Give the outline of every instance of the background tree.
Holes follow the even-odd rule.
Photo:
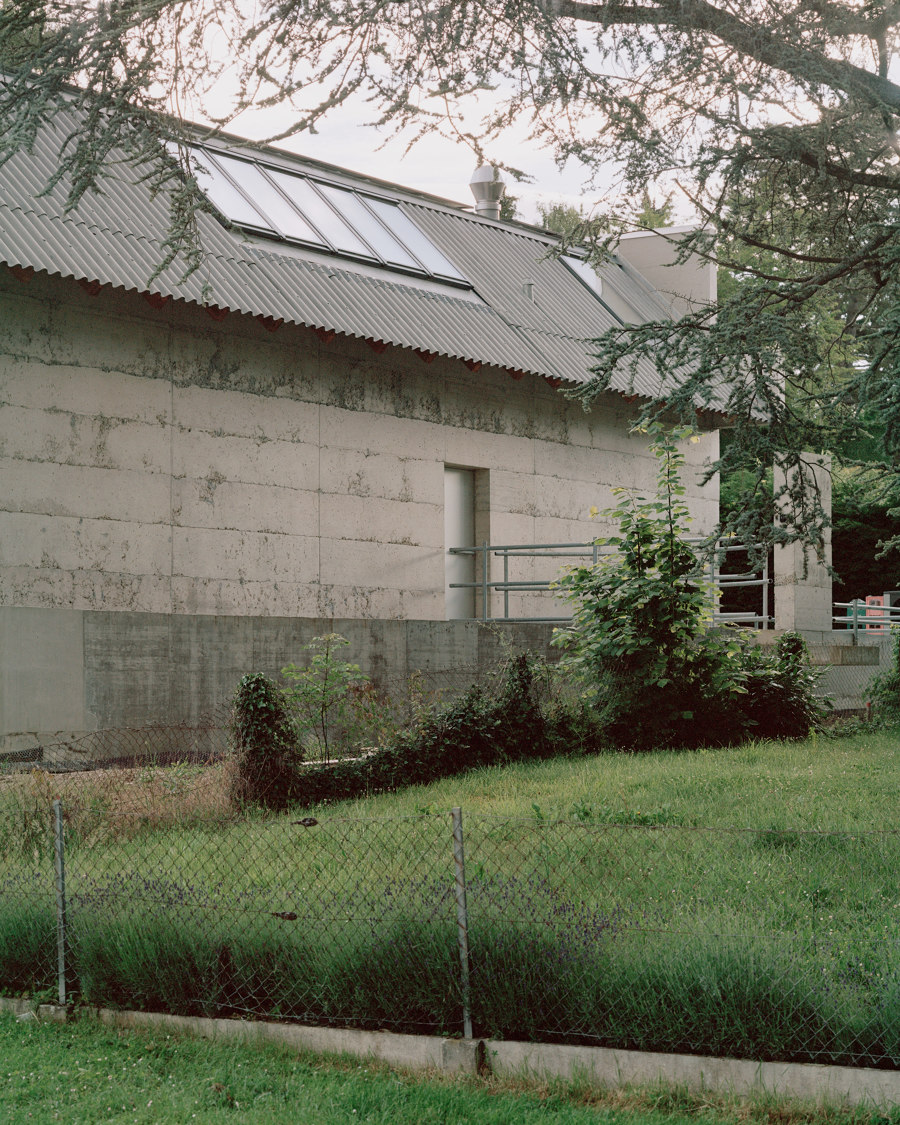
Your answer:
[[[503,221],[509,221],[518,219],[518,207],[519,197],[511,196],[506,191],[500,201],[500,219]]]
[[[657,202],[646,187],[641,194],[640,206],[635,215],[635,222],[638,227],[644,229],[653,229],[669,227],[674,223],[674,212],[673,193],[669,193],[662,198],[661,202]]]
[[[70,185],[72,201],[94,184],[113,150],[156,165],[156,184],[168,178],[173,186],[173,247],[191,244],[191,183],[159,145],[160,136],[178,137],[179,125],[156,114],[198,105],[229,78],[230,60],[238,60],[232,108],[215,118],[220,126],[245,107],[289,103],[296,112],[283,137],[317,127],[349,97],[367,97],[374,120],[421,135],[441,130],[467,142],[481,162],[490,143],[514,124],[523,124],[561,160],[576,159],[591,173],[613,164],[620,169],[623,191],[632,197],[674,177],[704,224],[679,247],[742,273],[740,292],[673,322],[616,327],[597,342],[597,380],[580,394],[588,403],[612,377],[650,354],[659,370],[669,411],[692,416],[698,402],[729,413],[742,437],[729,445],[722,467],[781,455],[796,465],[808,451],[835,448],[877,417],[880,465],[888,473],[900,467],[900,239],[898,221],[900,87],[891,77],[900,11],[894,0],[501,0],[271,0],[253,8],[213,0],[14,0],[0,9],[0,55],[8,60],[0,91],[0,155],[30,141],[64,96],[81,114],[57,174]],[[597,253],[612,249],[623,227],[621,214],[595,214],[590,236]],[[799,518],[808,541],[820,541],[823,520],[813,497],[799,496]],[[836,335],[826,338],[816,329],[827,309],[844,311]],[[10,53],[9,46],[29,41],[40,26],[33,52]],[[748,247],[762,252],[757,262],[741,256]],[[853,351],[862,325],[866,348]],[[761,206],[767,194],[783,205]]]
[[[583,207],[562,203],[538,204],[537,208],[541,224],[546,230],[561,236],[570,244],[580,242],[586,225],[589,221],[589,217]]]

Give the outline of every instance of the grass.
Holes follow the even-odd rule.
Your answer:
[[[863,729],[843,738],[827,732],[798,742],[750,742],[738,748],[637,754],[611,753],[484,769],[398,793],[342,803],[328,811],[351,816],[384,817],[443,810],[459,804],[472,813],[520,817],[543,816],[578,820],[586,811],[594,818],[616,823],[799,829],[854,832],[894,828],[894,811],[900,798],[900,771],[897,767],[900,727]],[[52,797],[63,798],[74,826],[82,836],[112,822],[124,831],[179,823],[216,825],[239,819],[227,800],[228,766],[221,763],[211,766],[147,767],[52,776],[42,771],[0,776],[0,826],[18,837],[32,829],[26,818],[38,809],[40,817]]]
[[[85,1018],[62,1025],[0,1015],[0,1118],[13,1124],[63,1121],[70,1125],[94,1125],[99,1122],[143,1122],[147,1125],[193,1122],[206,1125],[240,1121],[241,1125],[282,1125],[290,1120],[321,1123],[380,1122],[401,1125],[466,1123],[501,1125],[553,1122],[559,1125],[883,1125],[894,1125],[900,1117],[867,1110],[816,1108],[776,1099],[741,1100],[674,1089],[599,1090],[584,1083],[537,1084],[487,1078],[414,1075],[374,1063],[300,1055],[269,1045],[249,1047],[148,1031],[115,1032]]]
[[[636,754],[612,753],[482,770],[428,786],[341,805],[343,815],[393,816],[459,805],[471,813],[531,818],[537,809],[543,816],[578,820],[586,810],[593,818],[615,823],[752,828],[783,828],[855,832],[896,828],[895,811],[900,800],[900,728],[863,730],[845,738],[826,733],[796,742],[751,742],[737,748]]]
[[[900,837],[893,829],[900,777],[896,762],[900,731],[863,730],[849,738],[820,737],[795,744],[752,744],[732,750],[577,758],[485,770],[403,793],[314,810],[315,826],[295,823],[302,814],[223,816],[212,771],[170,779],[130,773],[118,798],[106,776],[98,794],[87,776],[62,780],[37,774],[3,790],[10,815],[0,864],[0,973],[6,990],[38,992],[53,985],[55,931],[47,802],[61,783],[69,817],[67,854],[72,986],[88,1001],[202,1014],[278,1017],[373,1027],[457,1031],[461,1016],[449,806],[464,807],[474,1018],[478,1034],[768,1058],[900,1066],[900,973],[895,926]],[[30,786],[34,819],[23,819]],[[138,815],[150,790],[149,816]]]

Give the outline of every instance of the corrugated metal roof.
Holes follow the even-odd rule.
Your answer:
[[[552,252],[553,243],[525,231],[483,223],[466,216],[429,208],[405,206],[428,235],[453,259],[488,303],[535,346],[540,340],[540,349],[558,377],[581,384],[589,380],[592,361],[590,341],[621,321],[601,298],[591,290]],[[615,263],[599,272],[605,286],[614,286],[620,299],[636,310],[635,320],[670,319],[665,306],[637,283],[633,275]],[[660,379],[651,361],[640,361],[635,379],[622,373],[614,383],[614,389],[651,398],[660,393]]]
[[[19,152],[0,169],[0,261],[41,271],[253,314],[470,361],[510,368],[580,384],[590,379],[591,338],[619,321],[610,308],[557,258],[548,255],[549,241],[520,229],[496,224],[426,201],[410,203],[406,192],[400,206],[472,283],[473,293],[438,283],[420,284],[388,269],[358,266],[293,245],[287,253],[263,239],[249,240],[207,215],[197,216],[204,256],[203,268],[184,278],[185,262],[178,260],[149,282],[162,258],[169,218],[165,193],[152,197],[138,170],[123,162],[112,165],[99,193],[86,194],[75,211],[65,212],[66,184],[42,194],[59,161],[63,129],[57,123],[44,128],[31,152]],[[613,264],[602,278],[641,319],[667,317],[665,307],[634,271]],[[654,398],[661,389],[653,364],[646,360],[634,375],[613,380],[614,389]],[[534,299],[528,297],[526,282],[533,282]]]

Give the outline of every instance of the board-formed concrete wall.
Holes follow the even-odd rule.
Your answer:
[[[485,627],[470,621],[419,621],[187,615],[0,607],[0,709],[6,725],[0,753],[51,745],[88,731],[141,726],[151,722],[201,724],[211,717],[220,722],[222,706],[231,699],[240,676],[257,669],[275,677],[288,662],[305,663],[304,646],[314,638],[335,630],[350,642],[343,654],[366,670],[380,687],[397,689],[413,672],[423,672],[422,688],[461,688],[475,681],[480,671],[498,666],[510,646],[557,656],[549,647],[551,625],[508,624]]]
[[[445,464],[480,469],[480,532],[495,543],[585,541],[604,530],[587,513],[610,504],[614,486],[652,487],[656,469],[643,437],[627,432],[635,407],[616,394],[605,395],[589,413],[535,376],[516,380],[497,368],[471,372],[461,362],[439,358],[428,364],[409,351],[390,347],[379,355],[363,341],[338,337],[326,345],[310,330],[286,325],[271,333],[252,317],[233,314],[215,322],[202,308],[176,303],[154,309],[138,295],[104,288],[94,296],[74,282],[37,275],[27,285],[0,268],[0,605],[19,611],[3,621],[1,681],[18,701],[0,723],[7,737],[28,730],[93,729],[97,722],[164,720],[151,693],[142,707],[96,708],[74,657],[79,626],[73,614],[122,614],[122,627],[137,614],[149,628],[140,647],[153,651],[151,622],[190,617],[439,621],[445,617],[443,494]],[[717,483],[700,486],[693,472],[686,482],[699,533],[716,523]],[[686,451],[694,468],[717,454],[717,434],[709,433]],[[110,673],[127,665],[128,644],[113,631],[107,642]],[[24,680],[44,670],[46,690],[22,693]],[[120,676],[120,691],[136,698],[144,689]],[[56,636],[60,657],[48,667],[46,647]],[[173,657],[159,652],[168,679]]]

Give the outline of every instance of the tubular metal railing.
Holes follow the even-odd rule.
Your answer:
[[[480,598],[480,612],[474,615],[483,622],[513,621],[539,623],[564,623],[571,618],[560,601],[555,603],[562,611],[550,616],[531,616],[510,613],[510,595],[537,594],[549,593],[560,575],[544,578],[510,579],[510,559],[583,561],[588,565],[596,565],[602,555],[615,554],[615,549],[597,543],[491,544],[486,542],[479,546],[449,548],[448,554],[473,556],[478,578],[471,582],[449,582],[449,589],[473,589]],[[713,563],[706,570],[702,579],[710,586],[712,616],[715,621],[745,624],[761,629],[773,628],[774,622],[770,604],[768,555],[760,544],[751,549],[760,552],[763,560],[760,569],[734,573],[722,573],[719,563],[725,554],[752,550],[744,545],[723,545],[718,546]],[[719,609],[721,594],[727,590],[755,587],[761,590],[761,612],[724,612]],[[502,579],[491,579],[491,557],[499,560],[502,571]],[[494,615],[492,597],[494,593],[502,594],[502,612]],[[701,540],[688,540],[697,544]]]
[[[853,630],[853,643],[857,645],[860,632],[868,638],[888,633],[892,625],[900,625],[900,606],[879,605],[868,603],[861,598],[846,603],[834,602],[835,613],[832,619],[834,626]]]

